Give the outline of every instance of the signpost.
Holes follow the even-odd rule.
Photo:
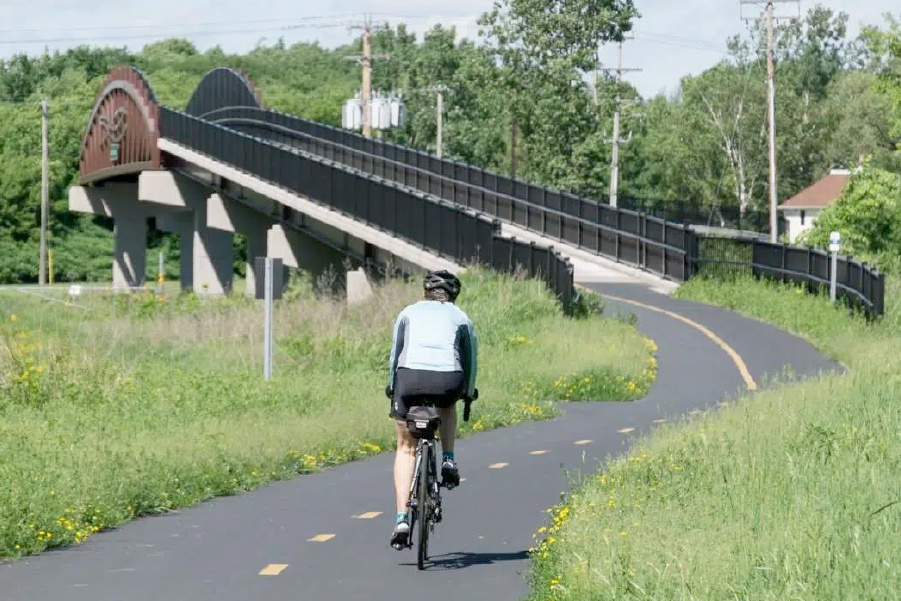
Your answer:
[[[841,242],[840,232],[836,231],[830,232],[829,243],[829,250],[832,254],[831,259],[830,288],[830,298],[833,303],[836,300],[837,286],[837,257],[840,247],[840,240]]]
[[[282,298],[283,280],[283,264],[281,258],[263,257],[255,257],[255,274],[265,273],[263,278],[257,277],[255,281],[255,298],[264,300],[264,381],[270,381],[272,373],[272,354],[273,340],[272,331],[273,301]]]

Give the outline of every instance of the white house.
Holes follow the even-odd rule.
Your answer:
[[[850,175],[850,171],[841,169],[832,169],[829,174],[801,191],[778,206],[786,221],[786,234],[790,242],[794,242],[802,232],[811,228],[822,210],[830,205],[841,196],[842,191]]]

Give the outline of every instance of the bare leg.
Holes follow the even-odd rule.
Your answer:
[[[397,448],[394,469],[394,475],[396,494],[397,513],[403,513],[407,512],[407,503],[415,465],[415,455],[416,445],[415,440],[410,434],[404,421],[395,419],[397,431]]]
[[[439,408],[439,414],[441,418],[441,423],[439,427],[442,451],[454,451],[454,447],[457,415],[456,410],[456,405],[446,408]]]

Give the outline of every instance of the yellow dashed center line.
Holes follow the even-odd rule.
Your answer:
[[[496,463],[489,466],[490,469],[499,469],[504,467],[508,465],[508,463],[500,462],[501,463]]]
[[[730,357],[737,368],[748,390],[757,390],[757,386],[746,365],[740,355],[729,345],[710,330],[701,324],[680,314],[657,307],[636,301],[606,294],[598,293],[602,296],[617,301],[641,307],[651,311],[657,312],[682,322],[698,330],[717,345]]]
[[[288,564],[269,564],[259,572],[259,575],[270,576],[274,576],[280,574],[284,569],[288,567]]]
[[[335,537],[335,534],[319,534],[309,539],[308,538],[308,542],[324,542],[329,540]]]
[[[591,443],[593,441],[590,439],[582,439],[584,440],[579,440],[574,443],[576,445],[586,445]]]
[[[353,516],[357,519],[371,519],[376,517],[382,513],[382,512],[375,511],[371,511],[355,516]]]
[[[652,420],[652,423],[663,423],[667,421],[666,419],[660,418],[662,419],[658,419]]]
[[[536,450],[529,453],[532,455],[541,455],[551,452],[547,450]]]
[[[619,433],[624,434],[629,433],[635,430],[635,428],[633,427],[625,427],[618,430],[616,431]]]

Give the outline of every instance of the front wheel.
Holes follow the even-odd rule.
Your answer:
[[[417,563],[419,571],[424,569],[424,564],[428,557],[428,540],[432,509],[432,502],[429,488],[430,484],[428,475],[429,467],[432,463],[431,453],[435,451],[429,444],[426,448],[419,466],[419,474],[417,495],[419,500],[419,519],[418,556]]]

